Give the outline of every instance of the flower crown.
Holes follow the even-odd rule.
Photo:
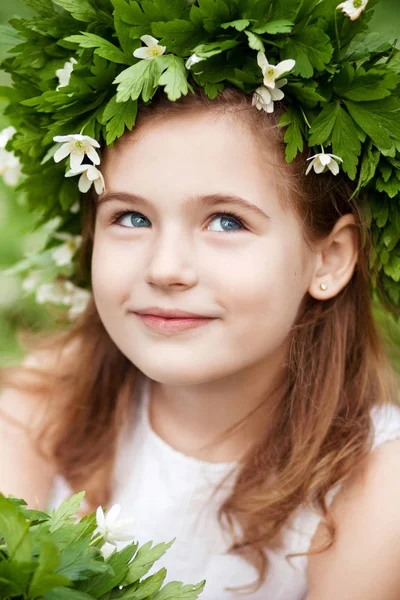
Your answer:
[[[272,114],[276,103],[284,101],[285,110],[278,124],[285,129],[285,158],[290,164],[306,144],[313,152],[304,168],[330,178],[342,170],[354,184],[354,196],[365,189],[371,210],[368,217],[375,250],[373,258],[385,297],[395,309],[400,303],[400,225],[398,202],[400,187],[400,52],[393,39],[384,39],[382,32],[367,30],[376,0],[285,0],[95,0],[24,0],[39,14],[33,19],[15,19],[10,22],[8,39],[16,39],[1,67],[12,75],[13,86],[0,89],[9,101],[6,110],[11,126],[0,134],[0,170],[13,186],[21,169],[23,179],[16,190],[25,194],[29,207],[41,214],[37,226],[47,228],[48,236],[43,252],[18,263],[11,271],[29,273],[23,289],[35,293],[39,302],[49,301],[69,306],[71,319],[82,311],[90,297],[90,282],[76,280],[77,251],[81,242],[79,212],[85,195],[93,185],[99,195],[105,187],[98,150],[102,144],[109,146],[135,125],[140,99],[147,104],[161,87],[171,102],[192,91],[194,82],[213,100],[227,86],[234,86],[251,95],[254,108]]]

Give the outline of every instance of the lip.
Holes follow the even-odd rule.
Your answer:
[[[184,318],[181,317],[177,318],[168,318],[147,314],[135,313],[145,325],[155,331],[163,333],[179,333],[191,329],[200,327],[209,323],[215,319],[211,318],[198,317]]]
[[[165,309],[158,307],[148,307],[148,308],[136,311],[134,313],[139,314],[152,315],[167,318],[197,318],[195,319],[203,318],[212,318],[209,316],[196,313],[192,313],[178,309]]]

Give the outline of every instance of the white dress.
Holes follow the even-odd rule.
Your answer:
[[[236,463],[209,463],[189,457],[173,449],[152,430],[148,415],[149,381],[146,377],[138,412],[132,430],[120,443],[114,474],[113,493],[109,507],[118,503],[122,506],[119,518],[135,518],[134,531],[140,545],[152,540],[154,544],[177,539],[146,575],[151,575],[164,566],[167,570],[165,582],[180,581],[186,584],[195,584],[206,578],[206,585],[198,600],[233,600],[241,597],[223,588],[252,584],[257,578],[257,570],[242,558],[223,554],[230,544],[229,536],[219,527],[216,514],[217,508],[230,489],[229,483],[214,497],[213,502],[200,512],[213,488]],[[258,591],[240,596],[251,600],[304,600],[307,593],[307,556],[285,559],[285,554],[308,551],[321,515],[301,506],[294,512],[288,525],[284,530],[284,547],[277,550],[267,550],[269,569],[266,581]],[[372,414],[375,430],[373,449],[384,442],[400,438],[400,409],[396,407],[374,408]],[[58,506],[62,500],[73,493],[64,480],[57,476],[48,505],[49,510]],[[340,488],[340,484],[329,492],[327,499],[328,506]],[[120,542],[117,547],[122,548],[130,542]]]

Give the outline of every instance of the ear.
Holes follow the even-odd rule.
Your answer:
[[[357,262],[359,246],[359,236],[354,215],[347,214],[339,218],[329,236],[316,243],[315,248],[316,257],[314,272],[308,290],[309,294],[316,299],[323,300],[334,297],[345,287],[352,277]],[[320,288],[322,283],[327,285],[325,290]]]

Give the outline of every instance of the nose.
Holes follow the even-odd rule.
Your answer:
[[[150,256],[147,269],[147,282],[162,287],[168,287],[176,285],[190,287],[196,284],[198,277],[195,255],[194,242],[192,234],[182,232],[181,228],[172,228],[168,231],[163,232],[153,244],[150,251]]]

